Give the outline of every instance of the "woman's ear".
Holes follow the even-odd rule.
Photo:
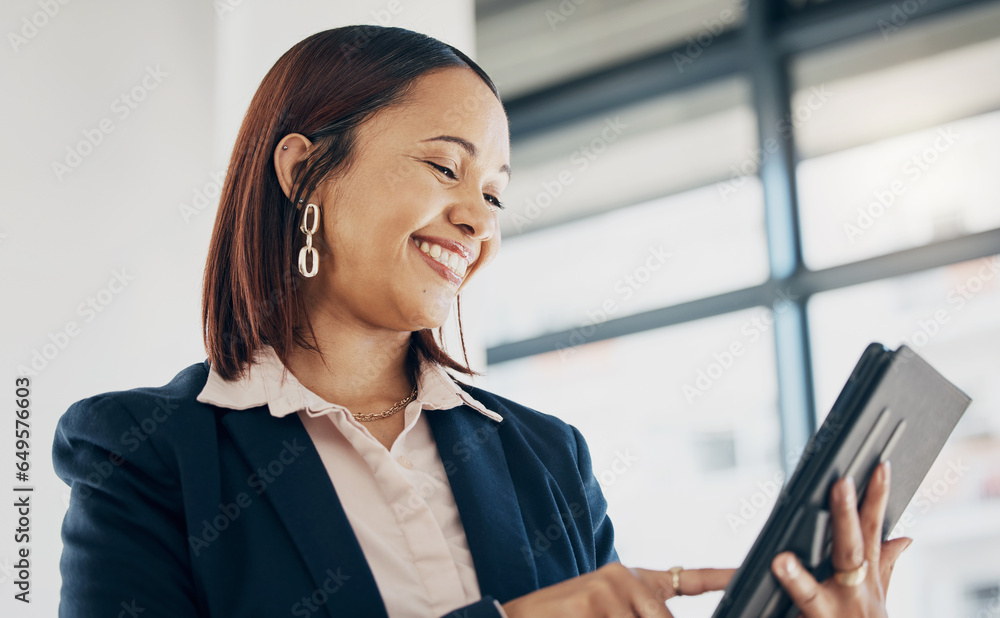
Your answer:
[[[292,199],[293,181],[293,172],[295,165],[306,158],[312,145],[311,141],[303,135],[296,133],[287,135],[278,142],[274,154],[274,164],[280,186],[288,199]]]

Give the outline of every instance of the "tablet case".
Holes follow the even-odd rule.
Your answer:
[[[799,613],[770,571],[772,559],[783,551],[792,550],[820,582],[832,575],[828,497],[834,481],[853,474],[858,488],[858,504],[862,504],[869,477],[877,465],[888,458],[892,463],[892,479],[882,535],[883,542],[903,513],[954,428],[972,399],[944,378],[905,344],[894,352],[875,342],[867,347],[820,429],[815,433],[807,445],[793,475],[781,492],[763,529],[727,589],[712,618],[792,618]]]

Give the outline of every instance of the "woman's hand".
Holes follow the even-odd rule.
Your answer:
[[[911,543],[913,539],[902,537],[881,543],[881,533],[889,494],[890,478],[889,462],[885,463],[876,468],[869,483],[865,500],[858,516],[856,487],[850,478],[841,479],[832,487],[830,500],[833,524],[833,542],[832,559],[834,568],[841,576],[845,583],[838,582],[836,575],[820,584],[801,565],[793,553],[787,552],[778,555],[771,564],[774,574],[806,618],[850,616],[860,618],[886,618],[885,596],[891,574],[898,557]],[[866,576],[855,586],[850,586],[850,572],[862,573],[858,570],[866,560],[868,566]]]
[[[673,618],[665,605],[665,600],[678,595],[699,595],[707,591],[724,590],[736,569],[700,569],[682,570],[679,579],[679,588],[675,591],[671,572],[624,567],[621,563],[610,563],[592,572],[539,590],[504,604],[503,609],[509,618],[592,618],[602,617],[629,618],[633,616],[644,618]]]

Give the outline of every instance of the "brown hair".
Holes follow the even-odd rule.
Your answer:
[[[497,89],[485,72],[461,51],[434,38],[404,29],[373,26],[349,26],[320,32],[296,44],[280,58],[263,79],[250,104],[237,137],[223,185],[205,270],[202,311],[205,345],[210,362],[224,379],[236,380],[260,348],[270,344],[284,362],[295,345],[318,351],[304,336],[303,329],[312,332],[299,290],[303,276],[297,270],[298,209],[291,205],[312,194],[323,181],[346,166],[355,147],[356,128],[377,111],[402,101],[413,80],[430,71],[450,67],[466,67],[477,73],[499,99]],[[295,184],[290,202],[280,187],[272,156],[280,140],[289,133],[301,133],[316,146],[294,170]],[[465,364],[460,363],[446,354],[431,329],[412,332],[407,363],[412,372],[421,357],[470,376],[477,373],[468,366],[459,306],[458,319]],[[305,316],[306,329],[296,322]]]

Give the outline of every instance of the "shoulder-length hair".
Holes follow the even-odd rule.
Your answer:
[[[376,112],[403,100],[409,86],[424,73],[448,67],[470,67],[500,99],[495,84],[476,63],[456,48],[428,36],[396,27],[348,26],[320,32],[296,44],[280,58],[263,79],[250,104],[238,134],[223,185],[208,254],[203,287],[202,313],[205,345],[211,364],[224,379],[236,380],[264,345],[270,345],[284,362],[295,345],[318,350],[303,334],[312,332],[300,292],[302,277],[297,268],[299,200],[312,194],[323,181],[350,163],[358,126]],[[279,141],[289,133],[300,133],[315,144],[310,155],[293,169],[294,188],[290,199],[282,192],[272,158]],[[407,362],[412,372],[421,358],[472,376],[462,337],[464,364],[453,359],[441,348],[441,333],[423,329],[412,333]]]

